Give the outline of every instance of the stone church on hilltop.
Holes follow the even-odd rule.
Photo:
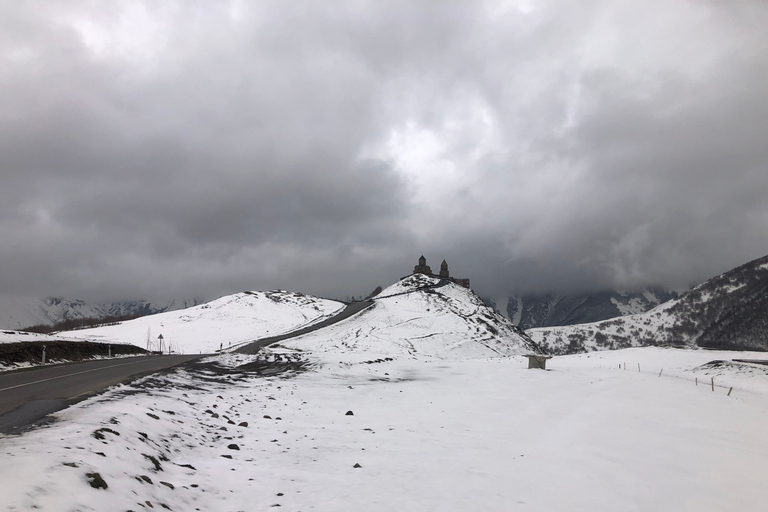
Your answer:
[[[413,274],[423,274],[432,277],[437,277],[448,280],[466,288],[470,288],[470,280],[467,278],[452,278],[449,273],[447,261],[443,260],[440,266],[440,270],[438,275],[433,274],[431,268],[426,263],[426,258],[422,255],[419,259],[418,265],[414,266]]]

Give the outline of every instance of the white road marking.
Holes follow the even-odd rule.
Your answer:
[[[140,363],[142,361],[134,361],[134,362],[118,364],[114,365],[87,370],[54,377],[39,380],[32,382],[21,384],[0,389],[0,392],[44,382],[72,376],[101,370],[111,368]]]

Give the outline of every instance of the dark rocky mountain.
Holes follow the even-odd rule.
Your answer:
[[[507,317],[523,329],[591,323],[612,318],[646,312],[678,295],[672,290],[649,289],[638,292],[628,292],[606,291],[587,294],[557,296],[550,294],[534,296],[509,297],[504,305],[504,300],[484,299],[485,303]]]
[[[541,346],[556,354],[651,345],[692,346],[711,348],[740,350],[768,350],[768,256],[764,256],[711,279],[704,283],[648,312],[589,324],[533,329],[526,331]]]

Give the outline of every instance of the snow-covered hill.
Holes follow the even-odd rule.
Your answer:
[[[573,353],[588,350],[612,349],[650,345],[678,345],[728,349],[768,349],[768,256],[748,263],[712,279],[646,313],[588,324],[526,330],[535,341],[554,353]]]
[[[9,330],[24,328],[37,325],[52,325],[68,320],[91,319],[99,319],[111,316],[141,316],[182,309],[200,304],[200,300],[183,300],[177,299],[165,301],[129,301],[106,303],[90,303],[82,300],[57,297],[36,298],[0,297],[0,328]]]
[[[373,305],[362,313],[324,329],[280,343],[280,347],[306,352],[318,360],[351,363],[405,357],[435,359],[467,359],[519,355],[539,352],[537,348],[524,333],[507,319],[491,310],[471,291],[453,283],[415,273],[382,291],[373,301]]]
[[[539,327],[548,327],[595,322],[617,317],[646,312],[671,299],[677,297],[677,293],[671,290],[651,288],[646,290],[631,292],[607,291],[584,294],[558,295],[552,294],[502,297],[484,299],[488,304],[511,320],[522,329],[529,329]]]
[[[246,341],[279,334],[319,321],[332,315],[343,308],[344,304],[336,301],[309,296],[298,293],[277,290],[268,292],[243,292],[223,297],[207,303],[182,310],[162,313],[130,320],[117,325],[57,333],[57,338],[116,343],[127,343],[146,348],[149,340],[152,349],[159,349],[159,338],[162,334],[164,348],[180,353],[208,353]]]

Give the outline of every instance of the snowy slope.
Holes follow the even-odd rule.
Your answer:
[[[139,318],[116,325],[56,333],[58,338],[117,343],[127,343],[146,348],[149,340],[154,350],[159,349],[158,338],[162,335],[165,348],[171,347],[176,353],[211,353],[216,350],[247,341],[283,333],[327,318],[344,307],[344,303],[280,290],[267,292],[245,292],[226,296],[208,303],[178,311],[167,312]]]
[[[420,274],[416,274],[406,278],[384,290],[373,300],[373,306],[359,314],[322,330],[279,343],[283,347],[309,352],[317,359],[332,361],[359,362],[392,357],[459,359],[508,356],[539,352],[526,336],[507,319],[492,311],[471,291],[454,284]]]
[[[663,511],[690,512],[765,511],[765,462],[768,458],[766,375],[752,374],[734,382],[729,375],[718,375],[714,392],[700,381],[711,382],[703,366],[709,358],[749,357],[753,354],[645,348],[554,358],[548,371],[528,370],[522,357],[433,362],[404,358],[373,365],[339,365],[286,378],[262,377],[233,369],[221,372],[181,369],[120,386],[56,414],[58,421],[20,436],[0,436],[0,495],[7,510],[137,510],[212,511],[313,510],[319,512],[525,511],[630,512]]]
[[[553,294],[500,297],[493,299],[485,299],[487,303],[503,314],[521,328],[526,329],[595,322],[617,317],[646,312],[678,295],[674,291],[651,288],[646,290],[632,292],[620,291],[606,291],[583,294],[559,295]]]
[[[3,329],[4,330],[0,330],[0,344],[6,343],[33,342],[39,341],[44,342],[54,341],[61,338],[57,338],[56,335],[43,334]]]
[[[612,349],[650,345],[678,345],[733,349],[768,349],[768,256],[748,263],[714,278],[644,314],[634,315],[588,324],[536,329],[525,331],[536,341],[553,353],[571,353],[593,350]]]

